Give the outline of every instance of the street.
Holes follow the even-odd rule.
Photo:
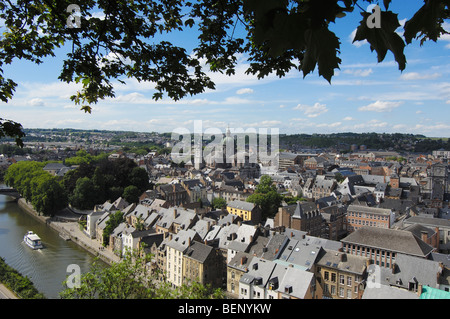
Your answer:
[[[0,282],[0,299],[18,299],[9,289],[2,284]]]

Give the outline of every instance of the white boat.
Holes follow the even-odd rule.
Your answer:
[[[31,231],[28,231],[26,235],[24,237],[24,241],[27,245],[33,249],[42,249],[43,247],[40,237]]]

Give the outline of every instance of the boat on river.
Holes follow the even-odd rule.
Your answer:
[[[26,235],[24,237],[24,241],[30,248],[35,249],[42,249],[43,247],[42,241],[41,241],[40,237],[33,232],[32,231],[28,231]]]

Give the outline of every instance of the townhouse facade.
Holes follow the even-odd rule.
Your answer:
[[[384,228],[388,229],[391,228],[395,220],[395,215],[393,211],[389,209],[385,209],[381,208],[364,206],[360,205],[349,205],[347,209],[347,215],[346,219],[347,229],[350,233],[362,227],[367,227],[365,226],[374,227]]]

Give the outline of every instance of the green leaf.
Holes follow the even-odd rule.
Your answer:
[[[318,65],[319,75],[325,78],[329,83],[334,75],[334,70],[339,68],[339,64],[341,63],[341,59],[337,55],[340,51],[340,43],[338,37],[326,27],[323,27],[317,30],[310,29],[305,32],[306,49],[303,60],[301,64],[301,70],[303,71],[304,77],[315,69],[316,65]]]
[[[363,18],[358,28],[353,42],[366,40],[369,42],[371,50],[377,52],[378,62],[381,63],[385,58],[388,51],[392,52],[400,70],[403,71],[406,67],[406,58],[404,51],[406,45],[402,38],[397,34],[396,30],[401,26],[398,20],[398,15],[388,11],[381,11],[381,28],[368,28],[367,21],[371,14],[365,12],[360,14],[362,14]]]
[[[450,0],[427,0],[424,6],[422,6],[410,20],[405,23],[405,30],[404,35],[406,43],[410,44],[414,38],[422,37],[421,42],[421,46],[427,40],[437,41],[440,36],[447,33],[442,26],[444,19],[449,19]]]
[[[92,108],[88,105],[83,105],[81,108],[81,110],[85,111],[85,113],[90,113],[91,115]]]

